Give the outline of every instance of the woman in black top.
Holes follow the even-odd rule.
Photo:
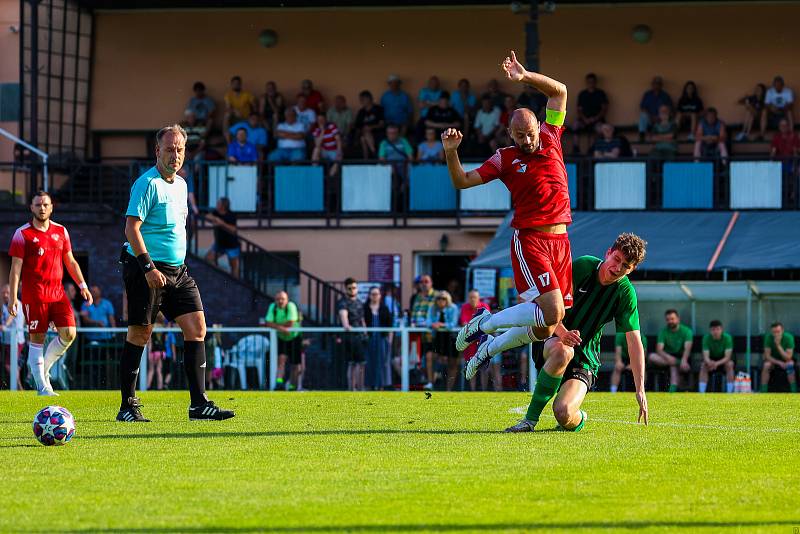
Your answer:
[[[763,140],[767,124],[765,110],[765,104],[766,86],[761,83],[756,85],[753,93],[744,97],[739,100],[739,104],[745,105],[745,114],[742,131],[736,137],[736,141],[743,141],[749,138],[753,124],[757,120],[759,121],[760,131],[759,140]]]
[[[697,122],[700,114],[704,109],[702,100],[698,96],[696,84],[692,81],[687,81],[684,86],[681,96],[678,100],[676,118],[675,122],[679,132],[686,119],[689,119],[690,125],[690,133],[688,137],[689,140],[694,140],[694,133],[697,127]]]
[[[376,390],[383,390],[391,381],[386,377],[389,373],[389,349],[391,345],[393,333],[389,332],[371,332],[369,335],[366,371],[366,386]],[[376,286],[370,289],[368,301],[364,304],[364,316],[367,327],[375,328],[379,327],[388,328],[393,326],[393,319],[390,311],[383,301],[380,289]]]

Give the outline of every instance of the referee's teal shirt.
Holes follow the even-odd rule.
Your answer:
[[[142,174],[132,186],[130,199],[126,215],[139,218],[142,222],[140,229],[147,250],[152,260],[174,266],[183,265],[186,255],[186,221],[188,213],[187,196],[187,185],[183,178],[176,176],[172,184],[162,178],[155,165]],[[135,256],[133,249],[128,244],[127,252]]]

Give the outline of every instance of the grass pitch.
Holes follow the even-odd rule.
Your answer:
[[[65,447],[43,447],[34,441],[30,424],[35,413],[49,401],[27,392],[0,395],[0,531],[140,532],[409,532],[430,531],[603,532],[628,531],[768,532],[793,533],[800,524],[800,395],[650,394],[651,427],[633,425],[637,410],[633,394],[590,394],[584,406],[590,417],[582,433],[552,432],[555,423],[548,408],[537,433],[512,435],[498,432],[521,417],[512,410],[528,405],[528,394],[435,393],[427,401],[423,393],[303,393],[211,392],[220,405],[235,409],[238,417],[224,422],[188,422],[186,392],[144,393],[142,399],[149,424],[113,423],[118,405],[117,392],[65,392],[51,403],[66,406],[76,416],[77,436]]]

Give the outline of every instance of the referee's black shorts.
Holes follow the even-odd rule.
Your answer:
[[[155,324],[157,316],[159,311],[163,312],[168,320],[174,320],[182,315],[203,310],[200,294],[195,280],[188,274],[186,265],[173,266],[158,262],[154,262],[155,266],[166,278],[166,285],[161,288],[149,288],[144,273],[133,255],[126,253],[122,256],[124,285],[127,295],[128,317],[128,324],[135,326],[147,326]]]

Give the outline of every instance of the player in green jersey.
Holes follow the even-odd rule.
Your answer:
[[[610,391],[612,394],[617,392],[621,381],[622,373],[627,370],[631,370],[630,359],[628,348],[627,336],[625,332],[617,332],[615,336],[615,355],[614,370],[612,373]],[[640,336],[645,353],[647,349],[647,338],[640,330]]]
[[[709,333],[702,338],[702,350],[703,360],[699,374],[699,393],[706,393],[709,374],[716,370],[725,370],[727,379],[727,393],[732,393],[734,389],[734,377],[735,363],[733,359],[733,351],[734,345],[732,336],[723,330],[723,324],[718,320],[712,320],[709,325]]]
[[[606,253],[604,260],[591,256],[583,256],[573,261],[574,305],[567,313],[563,323],[569,333],[565,336],[548,338],[540,348],[534,360],[541,369],[529,407],[524,419],[505,431],[510,432],[528,432],[533,430],[546,404],[556,395],[553,405],[555,418],[562,429],[572,431],[582,430],[587,415],[580,407],[587,393],[594,385],[599,367],[600,341],[604,324],[614,321],[618,331],[626,334],[639,408],[639,421],[648,422],[648,410],[644,387],[644,351],[640,337],[637,299],[635,289],[627,277],[644,259],[646,243],[636,235],[626,233],[619,236]],[[476,358],[485,354],[491,355],[507,348],[492,346],[493,339],[489,338],[479,346]]]

